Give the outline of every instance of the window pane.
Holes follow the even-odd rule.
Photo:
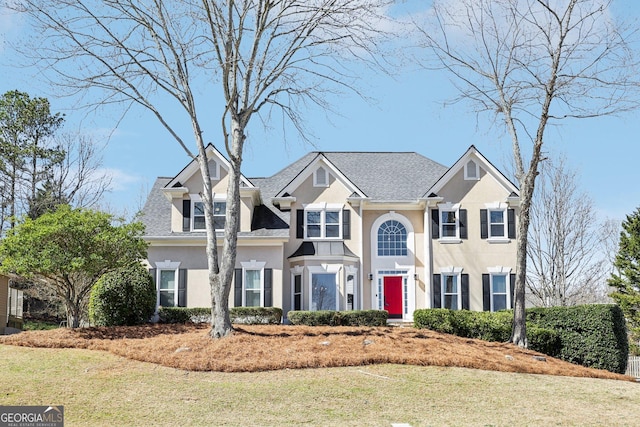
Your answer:
[[[493,292],[495,293],[499,293],[506,294],[506,276],[504,275],[494,275],[492,276],[493,288]]]
[[[175,290],[175,271],[171,270],[161,270],[160,273],[160,289],[163,290],[170,290],[168,289]]]
[[[214,215],[225,215],[226,213],[226,202],[214,202]]]
[[[311,310],[336,310],[336,274],[324,274],[312,274],[312,293]]]
[[[160,291],[160,306],[167,307],[171,307],[175,306],[175,302],[174,293],[173,291],[169,292],[170,291]]]
[[[260,283],[260,270],[245,270],[245,289],[259,290],[261,288]]]
[[[203,216],[204,214],[204,206],[202,202],[194,202],[194,215],[197,216]]]
[[[294,292],[297,293],[301,293],[302,289],[302,276],[298,275],[296,275],[294,279]]]
[[[337,225],[327,225],[326,228],[326,233],[325,237],[331,238],[334,237],[339,237],[340,235],[340,227]]]
[[[225,226],[226,220],[226,218],[224,217],[214,217],[214,229],[217,230],[223,230]]]
[[[445,286],[444,292],[447,293],[457,293],[457,276],[447,275],[443,277],[446,279],[444,280]]]
[[[325,216],[325,220],[326,224],[339,224],[339,218],[340,214],[339,211],[327,211]]]
[[[308,225],[307,228],[307,236],[310,237],[320,237],[321,235],[321,229],[320,225]]]
[[[493,300],[493,310],[495,311],[504,310],[507,308],[506,305],[506,295],[494,295]]]
[[[320,224],[320,216],[321,218],[320,212],[314,211],[310,211],[306,213],[307,220],[307,224]]]
[[[492,224],[498,223],[502,223],[505,221],[503,220],[504,212],[502,211],[490,211],[490,220]]]
[[[497,225],[492,223],[491,228],[491,236],[494,237],[504,237],[504,225],[502,224]]]
[[[199,217],[195,216],[194,215],[193,224],[193,229],[196,230],[204,230],[205,228],[205,218],[202,216]]]
[[[245,294],[245,306],[248,307],[259,307],[261,304],[261,292],[259,291],[247,290]]]
[[[301,294],[295,294],[294,297],[294,310],[302,310],[301,298]]]
[[[453,223],[454,225],[456,221],[455,212],[453,211],[443,211],[442,214],[442,223],[445,224],[449,223],[449,224]]]
[[[458,310],[458,300],[457,295],[445,295],[444,300],[444,306],[443,308],[451,309],[452,310]]]
[[[456,226],[454,225],[443,225],[443,228],[442,233],[443,237],[456,237]]]

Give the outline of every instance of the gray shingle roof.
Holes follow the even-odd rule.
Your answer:
[[[310,152],[269,178],[248,178],[260,190],[264,206],[256,209],[252,224],[252,232],[239,235],[264,236],[288,236],[290,219],[290,212],[280,210],[273,206],[271,199],[281,191],[299,175],[320,153],[371,200],[388,201],[414,201],[422,196],[449,168],[419,154],[411,152]],[[170,228],[171,203],[162,193],[161,189],[173,179],[164,177],[156,180],[143,209],[141,221],[146,225],[146,235],[151,236],[178,236],[183,233],[171,233]]]

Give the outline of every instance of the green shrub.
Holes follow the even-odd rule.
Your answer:
[[[336,311],[324,310],[322,311],[292,311],[288,312],[287,317],[291,323],[295,325],[318,326],[386,326],[389,312],[380,310],[365,310],[343,311]]]
[[[542,309],[538,308],[527,310],[527,319],[529,323],[558,332],[560,336],[560,349],[558,357],[569,362],[600,369],[605,369],[613,372],[624,373],[628,357],[629,347],[624,316],[619,306],[610,304],[584,305],[572,307],[557,307]]]
[[[583,305],[585,306],[567,307],[539,308],[527,309],[527,337],[530,349],[580,365],[621,373],[625,372],[629,348],[622,309],[615,305]],[[418,328],[424,328],[468,338],[476,338],[492,341],[506,342],[510,338],[512,327],[513,311],[504,311],[495,313],[487,312],[473,312],[465,310],[456,311],[444,309],[423,309],[414,311],[414,325]]]
[[[560,333],[554,330],[546,328],[542,328],[538,326],[530,324],[528,325],[526,330],[527,332],[528,348],[541,353],[554,357],[560,357],[561,349],[561,337]]]
[[[280,324],[282,320],[282,309],[277,307],[235,307],[230,309],[230,316],[232,324]]]
[[[509,312],[500,312],[496,313],[486,312],[477,312],[465,310],[433,309],[421,309],[414,312],[414,326],[417,328],[426,328],[439,332],[451,334],[463,337],[481,339],[489,341],[505,342],[509,340],[511,332],[511,324],[512,314]]]
[[[211,308],[195,307],[191,308],[183,307],[159,307],[158,312],[159,320],[158,318],[159,323],[165,323],[169,324],[180,323],[210,323],[211,317]]]
[[[230,319],[233,324],[280,324],[282,317],[282,309],[275,307],[234,307],[230,309]],[[160,307],[158,311],[159,319],[159,323],[211,323],[211,308],[196,307],[192,308],[182,307]]]
[[[98,326],[139,325],[149,322],[155,310],[156,302],[156,291],[151,277],[145,267],[140,264],[122,268],[102,276],[91,291],[89,306],[89,315],[91,323]]]

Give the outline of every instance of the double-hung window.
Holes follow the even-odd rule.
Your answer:
[[[173,307],[177,305],[177,291],[176,270],[160,270],[159,277],[159,305],[163,307]]]
[[[214,228],[217,230],[223,230],[225,225],[226,213],[226,200],[214,200]],[[193,230],[205,230],[205,220],[204,203],[201,201],[194,201],[192,210],[193,214]]]
[[[249,307],[261,307],[263,299],[262,294],[263,290],[262,281],[262,270],[256,269],[246,269],[244,272],[244,306]]]
[[[507,236],[506,231],[506,209],[488,209],[489,229],[489,238],[504,238]]]
[[[305,223],[305,238],[316,239],[338,239],[342,238],[342,206],[338,207],[333,207],[325,205],[322,207],[317,207],[311,206],[306,208],[304,217]]]
[[[455,274],[443,273],[442,276],[442,308],[445,308],[453,310],[460,310],[460,296],[459,275]]]
[[[491,274],[491,311],[497,311],[506,309],[510,306],[509,303],[508,280],[508,276],[505,274]]]
[[[488,239],[489,242],[501,243],[505,243],[515,238],[515,214],[513,209],[509,209],[508,204],[503,202],[486,203],[486,209],[480,209],[480,237],[483,239]]]
[[[446,239],[447,238],[458,238],[458,231],[457,210],[440,210],[441,220],[441,237]]]

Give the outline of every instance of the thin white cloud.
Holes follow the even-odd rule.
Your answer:
[[[136,187],[136,188],[146,181],[145,180],[144,176],[131,174],[123,170],[114,168],[101,168],[96,171],[96,176],[104,176],[111,179],[111,184],[109,190],[113,192],[130,191],[132,187]]]

